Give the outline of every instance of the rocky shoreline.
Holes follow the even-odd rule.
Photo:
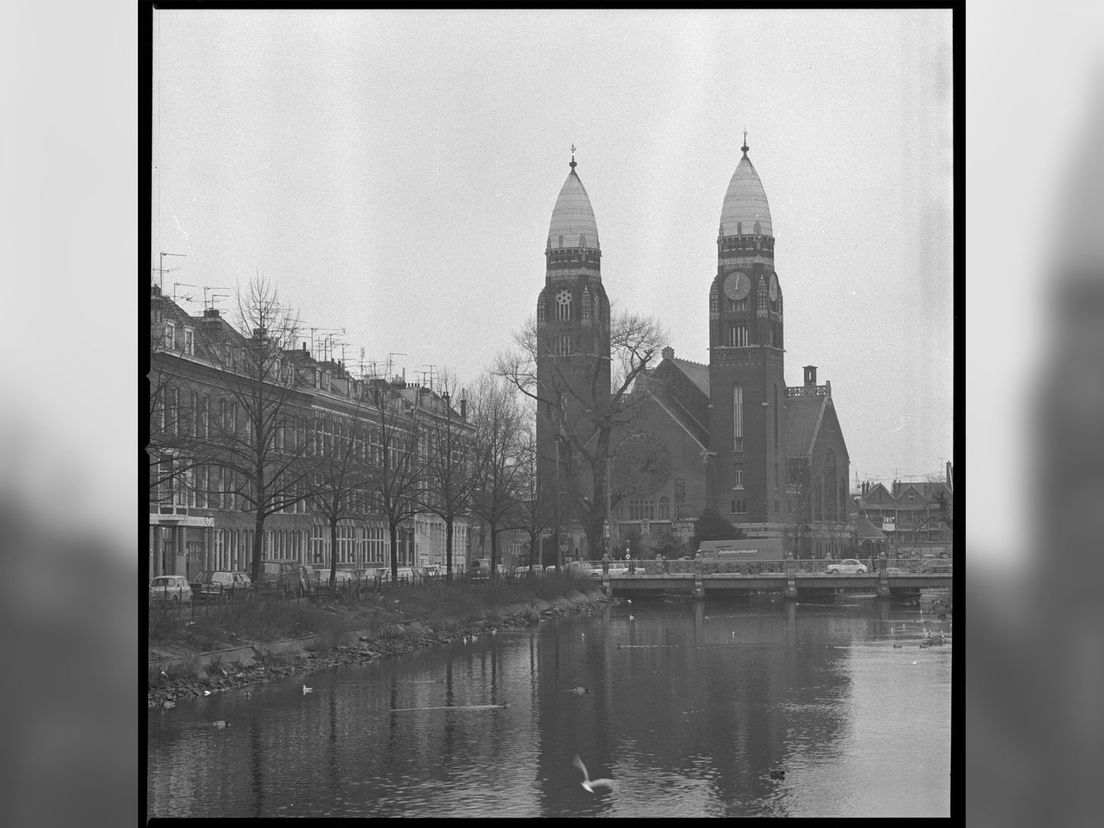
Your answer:
[[[365,664],[385,656],[405,654],[417,650],[490,634],[502,629],[515,629],[538,624],[544,620],[561,616],[583,614],[597,606],[612,603],[612,599],[596,594],[542,602],[532,605],[499,609],[494,618],[477,619],[460,626],[451,625],[445,630],[417,621],[391,625],[374,637],[359,636],[356,644],[340,644],[324,651],[312,650],[273,654],[265,648],[275,642],[251,642],[258,655],[248,663],[212,663],[197,669],[162,671],[150,678],[147,694],[147,708],[172,708],[178,700],[230,691],[249,692],[250,686],[292,675],[303,675],[345,664]]]

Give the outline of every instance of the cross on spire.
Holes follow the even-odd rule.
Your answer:
[[[748,130],[744,129],[743,134],[744,138],[743,145],[741,148],[743,153],[746,155],[749,149],[747,142],[747,131]]]
[[[571,148],[572,157],[570,162],[570,166],[573,170],[576,166],[576,162],[574,158],[574,154],[576,150],[574,143],[572,143]]]

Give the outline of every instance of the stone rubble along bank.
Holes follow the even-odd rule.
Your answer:
[[[405,654],[422,648],[457,642],[465,637],[489,634],[498,629],[514,629],[533,625],[534,611],[542,621],[559,616],[582,614],[597,606],[610,603],[613,599],[598,594],[589,596],[579,595],[530,605],[501,608],[497,620],[477,619],[461,629],[438,630],[419,621],[390,625],[382,634],[370,639],[358,635],[356,645],[340,644],[325,652],[300,650],[272,658],[259,656],[259,660],[251,663],[211,664],[190,676],[167,676],[156,686],[150,686],[147,693],[147,707],[151,709],[170,706],[180,699],[241,689],[288,675],[306,674],[344,664],[371,662],[383,656]],[[262,654],[278,642],[255,642],[254,651]],[[151,666],[157,662],[151,653]]]

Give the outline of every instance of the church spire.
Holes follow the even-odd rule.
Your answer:
[[[743,139],[743,145],[741,149],[745,157],[746,157],[749,147],[747,144],[747,131],[746,128],[743,132],[744,141]]]

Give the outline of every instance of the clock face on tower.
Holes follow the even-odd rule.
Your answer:
[[[771,302],[777,301],[778,293],[778,284],[776,274],[772,273],[770,278],[769,287],[769,297]]]
[[[750,290],[750,279],[745,273],[738,271],[730,272],[725,280],[724,285],[724,291],[726,296],[730,299],[736,301],[746,298]]]

